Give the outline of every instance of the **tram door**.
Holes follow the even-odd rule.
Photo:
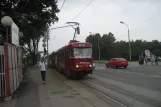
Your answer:
[[[69,77],[70,75],[70,61],[71,63],[70,58],[70,50],[68,49],[66,49],[65,54],[66,52],[65,57],[65,64],[66,62],[65,67],[66,73]]]

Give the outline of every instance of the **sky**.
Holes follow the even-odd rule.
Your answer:
[[[130,39],[132,40],[141,39],[149,41],[153,40],[157,40],[161,41],[161,13],[160,15],[161,7],[161,0],[94,0],[75,20],[72,19],[92,0],[66,0],[66,1],[62,9],[58,15],[59,19],[60,20],[53,25],[51,25],[51,28],[67,25],[66,22],[75,21],[80,23],[80,35],[76,35],[76,39],[81,42],[84,42],[86,38],[89,34],[89,32],[96,33],[100,33],[101,35],[110,33],[111,32],[113,33],[117,41],[124,40],[124,41],[128,41],[128,32],[126,25],[120,23],[120,21],[122,21],[128,25],[130,30]],[[60,29],[50,30],[49,50],[49,54],[50,53],[57,50],[63,46],[68,44],[70,40],[72,40],[74,33],[74,29],[71,27],[67,27],[69,28],[64,28]],[[60,9],[64,0],[58,0],[58,8]],[[39,51],[43,50],[42,44],[42,40],[41,38],[39,45]]]

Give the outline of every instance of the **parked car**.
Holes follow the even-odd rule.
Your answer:
[[[111,60],[106,63],[106,67],[110,67],[115,68],[122,67],[127,68],[128,64],[128,61],[126,59],[122,58],[112,58]]]

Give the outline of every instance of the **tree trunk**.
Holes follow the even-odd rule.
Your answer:
[[[35,40],[33,40],[33,66],[36,62],[36,54],[35,56],[36,51],[36,47]]]
[[[37,51],[36,56],[36,60],[37,58],[36,62],[39,62],[38,51],[38,44],[39,42],[38,35],[36,35],[36,40],[37,38],[36,43],[37,48],[36,53]]]
[[[35,33],[35,29],[33,27],[33,40],[32,38],[33,46],[33,56],[32,54],[33,60],[33,65],[34,65],[36,61],[35,60],[35,53],[36,49],[35,38],[34,39]]]

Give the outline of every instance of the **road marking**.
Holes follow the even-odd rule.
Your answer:
[[[95,67],[96,70],[105,69],[107,68],[104,67]]]
[[[96,67],[95,70],[105,70],[105,69],[109,71],[110,72],[122,73],[133,74],[142,75],[143,77],[143,75],[155,78],[161,78],[161,75],[153,75],[152,73],[152,75],[144,73],[140,73],[129,71],[123,71],[119,69],[115,69],[109,68],[108,69],[105,67]]]
[[[159,75],[151,75],[143,73],[132,72],[128,71],[118,71],[120,70],[116,71],[116,72],[123,73],[131,74],[144,75],[151,77],[157,78],[161,78],[161,76]]]

